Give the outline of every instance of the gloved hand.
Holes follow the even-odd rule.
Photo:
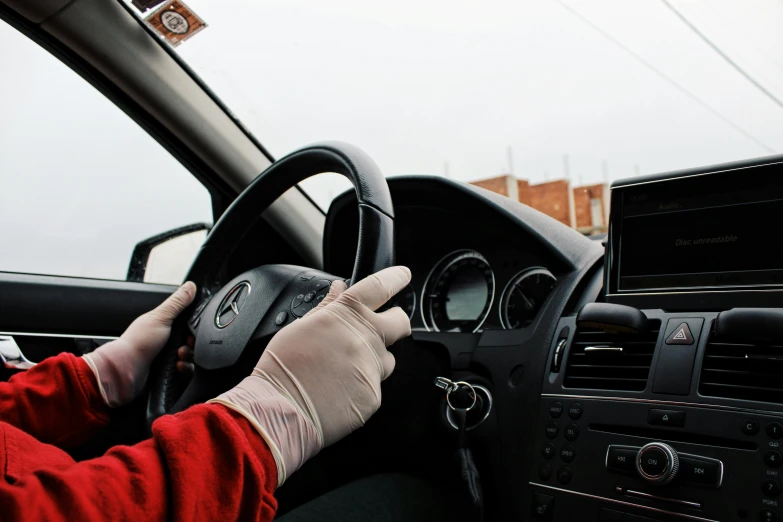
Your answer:
[[[220,403],[240,413],[251,422],[268,444],[277,464],[278,485],[316,453],[362,426],[381,405],[380,383],[392,373],[395,363],[394,356],[385,348],[411,333],[409,317],[398,307],[379,313],[374,312],[408,284],[411,278],[410,269],[398,266],[383,270],[360,281],[348,290],[342,281],[333,281],[329,293],[318,306],[299,320],[285,327],[273,337],[251,374],[232,389],[209,402]]]
[[[186,282],[159,306],[134,320],[120,338],[103,345],[83,357],[96,376],[104,401],[111,407],[117,407],[128,404],[141,393],[147,380],[152,362],[162,349],[168,340],[173,320],[186,308],[191,304],[196,294],[196,285],[191,282]]]

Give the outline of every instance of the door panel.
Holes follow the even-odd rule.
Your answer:
[[[26,357],[35,363],[64,351],[82,355],[120,335],[135,318],[157,306],[175,290],[175,286],[103,280],[7,273],[0,273],[0,336],[11,336]],[[10,373],[3,370],[0,380],[5,380]]]

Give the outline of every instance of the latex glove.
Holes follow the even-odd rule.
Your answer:
[[[109,407],[118,407],[128,404],[141,393],[146,383],[152,361],[160,352],[168,340],[173,320],[192,303],[196,293],[196,285],[191,282],[186,282],[159,306],[134,320],[120,338],[103,345],[83,357],[92,370],[96,377],[104,400]]]
[[[329,293],[317,307],[301,319],[285,327],[273,337],[251,374],[232,389],[209,402],[221,403],[245,416],[255,427],[268,444],[277,464],[279,484],[311,457],[363,425],[381,405],[380,383],[391,374],[395,365],[394,356],[385,348],[411,333],[409,317],[398,306],[378,314],[374,312],[411,281],[410,271],[405,267],[392,267],[365,278],[347,290],[344,281],[333,281]]]

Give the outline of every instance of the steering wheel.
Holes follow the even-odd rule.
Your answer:
[[[300,149],[275,162],[261,174],[239,195],[214,226],[191,266],[187,278],[197,284],[199,291],[196,300],[174,323],[169,341],[155,362],[151,373],[146,418],[148,430],[154,420],[167,413],[174,413],[214,397],[231,387],[249,374],[272,336],[283,327],[302,316],[319,302],[328,292],[331,281],[338,278],[324,272],[299,266],[272,264],[251,269],[221,285],[224,263],[267,208],[281,195],[301,181],[315,174],[326,172],[342,173],[351,181],[357,193],[359,216],[359,233],[357,253],[351,280],[356,281],[394,264],[394,212],[388,185],[379,168],[369,156],[354,146],[337,142],[325,142]],[[182,393],[176,369],[177,348],[183,344],[187,335],[195,336],[194,353],[195,372]]]

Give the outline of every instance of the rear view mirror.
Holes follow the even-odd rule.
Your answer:
[[[127,280],[148,283],[171,284],[181,284],[192,262],[212,226],[205,223],[197,223],[164,232],[140,242],[135,246],[128,269]]]

